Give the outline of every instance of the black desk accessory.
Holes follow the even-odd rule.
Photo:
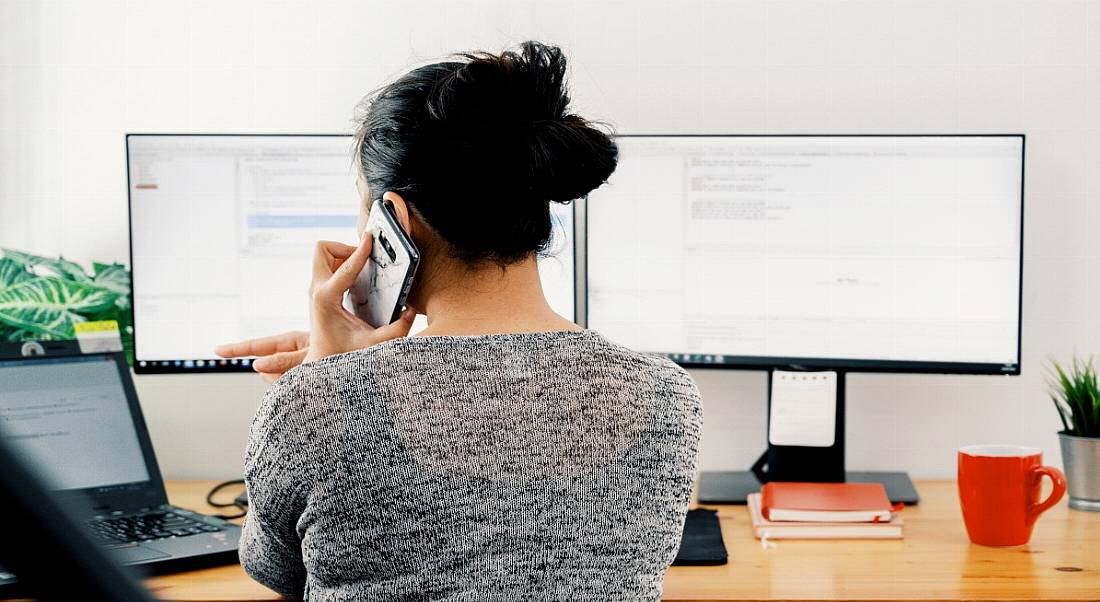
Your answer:
[[[681,544],[673,565],[678,566],[695,566],[722,565],[728,563],[728,554],[724,544],[719,521],[716,510],[695,509],[689,511],[686,518]]]
[[[746,504],[748,494],[759,492],[763,484],[752,471],[711,471],[701,473],[699,484],[699,502],[706,504]],[[903,472],[871,471],[846,471],[844,482],[853,483],[866,483],[875,482],[883,484],[892,503],[903,503],[907,505],[916,505],[920,498],[909,476]],[[767,459],[765,454],[760,460]]]

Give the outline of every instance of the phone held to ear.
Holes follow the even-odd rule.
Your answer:
[[[345,296],[344,307],[370,325],[377,328],[396,321],[404,309],[409,291],[420,260],[419,251],[400,225],[390,203],[376,200],[371,207],[366,229],[373,237],[371,255],[366,264]]]

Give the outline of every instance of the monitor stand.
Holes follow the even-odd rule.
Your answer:
[[[762,484],[751,471],[715,471],[701,473],[699,481],[699,502],[705,504],[745,504],[748,494],[760,491]],[[919,494],[906,472],[846,471],[845,476],[846,482],[860,483],[871,482],[879,482],[883,484],[892,503],[903,503],[907,505],[916,505],[919,501]]]
[[[721,503],[744,504],[749,493],[758,492],[763,483],[770,481],[809,482],[852,482],[856,483],[879,482],[884,485],[891,502],[912,505],[919,503],[919,496],[910,478],[903,472],[865,472],[845,471],[845,397],[846,371],[837,370],[835,431],[832,445],[828,447],[773,445],[769,436],[768,450],[753,464],[751,471],[705,472],[700,475],[698,496],[701,503]],[[769,426],[770,418],[773,370],[768,370]],[[811,371],[799,366],[789,366],[784,370]]]

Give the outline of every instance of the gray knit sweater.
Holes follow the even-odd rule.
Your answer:
[[[251,504],[239,550],[242,565],[256,580],[285,595],[320,600],[653,600],[659,598],[665,571],[675,556],[692,488],[702,416],[699,392],[687,373],[669,361],[627,350],[590,331],[453,337],[416,337],[399,339],[300,366],[281,377],[265,396],[251,427],[244,470]]]

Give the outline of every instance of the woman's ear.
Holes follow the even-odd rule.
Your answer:
[[[383,202],[390,205],[402,229],[411,237],[413,237],[412,222],[408,205],[405,201],[398,193],[391,191],[386,191],[382,198]]]

